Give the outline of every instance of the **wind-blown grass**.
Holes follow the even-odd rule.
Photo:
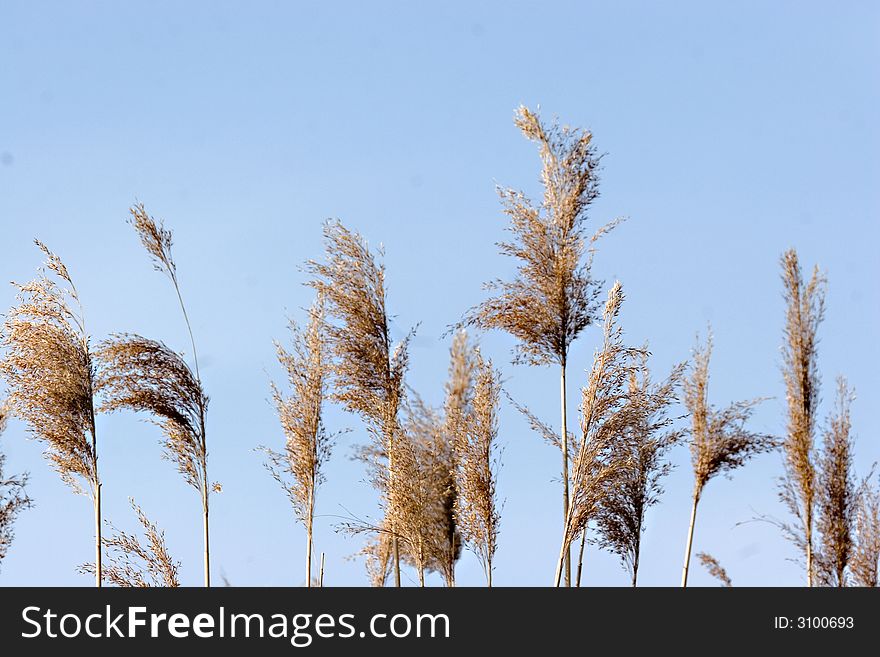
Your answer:
[[[78,493],[84,493],[84,483],[95,507],[96,586],[101,587],[101,485],[98,468],[97,437],[95,419],[95,367],[79,296],[68,271],[61,259],[40,242],[34,241],[47,258],[38,278],[18,286],[18,303],[7,312],[0,341],[5,353],[0,361],[0,372],[9,387],[8,405],[11,412],[27,423],[32,436],[47,446],[44,454],[65,483]]]
[[[291,321],[290,326],[292,351],[288,351],[280,343],[276,343],[277,357],[287,376],[290,394],[286,394],[276,385],[272,383],[272,395],[285,439],[283,452],[262,448],[268,456],[266,467],[287,495],[297,519],[303,524],[306,531],[306,558],[305,575],[306,586],[312,586],[313,529],[317,488],[324,478],[322,467],[330,455],[334,437],[326,431],[322,418],[323,406],[327,392],[329,372],[329,355],[327,345],[323,301],[320,296],[309,312],[310,320],[304,331]]]
[[[18,515],[23,511],[32,507],[33,502],[26,492],[28,477],[27,473],[19,475],[9,475],[4,472],[6,460],[5,454],[0,451],[0,567],[14,539],[14,523]],[[0,400],[0,438],[5,430],[8,415],[6,403]]]
[[[585,227],[590,207],[598,196],[600,158],[596,152],[590,132],[543,122],[538,114],[522,106],[515,113],[515,123],[525,137],[537,144],[542,165],[543,200],[536,205],[522,193],[513,189],[499,188],[498,193],[505,213],[509,218],[512,241],[497,244],[501,253],[518,261],[516,277],[511,281],[497,280],[484,285],[494,295],[467,313],[464,323],[486,329],[501,329],[518,339],[514,361],[535,365],[558,364],[560,368],[561,438],[557,443],[561,450],[564,518],[569,508],[570,482],[566,398],[566,370],[570,346],[583,330],[595,321],[601,284],[592,276],[592,260],[595,242],[617,224],[619,220],[603,225],[588,239]],[[570,553],[565,554],[565,585],[571,585]]]
[[[719,474],[729,474],[745,465],[755,455],[767,452],[777,447],[777,441],[773,436],[748,430],[746,426],[755,408],[763,399],[736,402],[721,410],[717,410],[708,403],[709,367],[712,350],[712,337],[710,333],[704,346],[698,344],[694,350],[691,374],[684,382],[685,403],[691,415],[690,446],[694,482],[691,513],[682,574],[682,587],[686,587],[698,505],[705,487],[710,480]]]

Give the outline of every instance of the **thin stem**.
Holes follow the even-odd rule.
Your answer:
[[[581,543],[580,543],[578,559],[576,575],[576,587],[581,587],[581,581],[583,561],[586,537],[586,527],[582,534]]]
[[[592,410],[596,398],[598,386],[590,384],[589,397],[584,403],[583,410],[585,415],[583,433],[579,449],[574,476],[571,480],[576,489],[580,484],[584,466],[586,446],[592,426]],[[563,538],[555,576],[555,584],[557,588],[560,584],[562,568],[565,556],[570,547],[569,527],[573,511],[573,498],[570,497],[566,514]],[[601,355],[600,361],[595,371],[603,372],[607,359],[607,336],[606,343]]]
[[[204,565],[204,577],[205,587],[210,587],[210,556],[209,533],[209,506],[208,497],[210,492],[207,471],[207,453],[205,428],[205,413],[204,402],[200,398],[199,403],[201,437],[203,486],[202,493],[203,515]],[[202,389],[197,351],[191,324],[185,305],[175,271],[171,269],[170,276],[181,308],[192,346],[196,380]]]
[[[204,550],[204,587],[211,587],[210,578],[210,558],[209,535],[209,505],[208,498],[207,483],[205,483],[202,495],[203,509],[203,528]]]
[[[812,529],[811,523],[807,525],[806,534],[806,558],[807,580],[807,587],[813,587],[813,561],[812,538]]]
[[[689,564],[691,555],[697,509],[701,493],[700,486],[695,486],[687,540],[682,576],[682,588],[686,587],[687,583]]]
[[[94,508],[95,512],[96,544],[96,565],[95,569],[96,583],[97,588],[102,588],[102,541],[101,518],[101,484],[96,481],[95,486]]]
[[[313,524],[314,506],[314,494],[313,489],[309,489],[308,514],[306,528],[307,538],[306,561],[306,587],[310,588],[312,585],[312,579],[311,575],[312,567]]]
[[[565,523],[567,521],[570,491],[569,486],[569,458],[567,434],[566,379],[566,364],[564,358],[561,363],[561,389],[560,393],[561,401],[561,438],[562,460],[563,495],[563,517]],[[566,587],[571,587],[571,554],[570,547],[567,547],[565,555],[564,574]]]
[[[197,352],[191,325],[185,306],[177,279],[176,274],[172,270],[171,279],[175,289],[190,338],[192,347],[196,378],[201,385],[201,383]]]

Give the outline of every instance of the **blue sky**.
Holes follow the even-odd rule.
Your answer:
[[[304,535],[253,447],[281,444],[280,430],[268,400],[268,381],[279,376],[271,340],[285,338],[286,316],[301,317],[311,298],[300,265],[322,253],[321,221],[335,216],[386,249],[390,305],[398,338],[419,321],[409,383],[431,402],[440,403],[447,362],[446,326],[483,298],[482,281],[512,275],[513,263],[496,254],[505,224],[494,190],[496,182],[539,194],[537,155],[512,124],[513,109],[522,103],[591,130],[604,159],[602,193],[590,219],[595,226],[619,215],[629,219],[602,242],[594,269],[609,283],[619,277],[627,294],[622,319],[629,342],[650,341],[657,373],[688,357],[695,336],[711,322],[716,338],[709,398],[718,405],[755,396],[772,396],[755,415],[755,428],[780,434],[784,426],[784,392],[779,371],[783,309],[777,257],[793,245],[808,267],[817,261],[830,278],[827,319],[821,330],[821,369],[829,402],[835,375],[844,373],[859,392],[853,411],[859,473],[880,458],[877,385],[878,276],[880,7],[873,2],[613,3],[547,3],[11,2],[0,7],[0,280],[28,280],[41,261],[30,241],[37,236],[63,257],[82,295],[92,336],[132,330],[187,351],[187,339],[169,283],[151,268],[125,218],[135,198],[175,230],[175,252],[211,401],[209,428],[211,477],[224,484],[211,513],[214,577],[238,585],[301,584]],[[164,528],[186,585],[201,583],[199,498],[161,457],[156,428],[127,414],[98,418],[105,516],[121,528],[134,528],[126,500],[131,495]],[[559,457],[507,406],[501,418],[503,520],[494,580],[499,584],[550,584],[560,536]],[[67,491],[17,421],[0,441],[11,471],[29,470],[36,508],[20,516],[15,543],[0,572],[0,585],[91,584],[74,567],[93,558],[90,502]],[[774,489],[782,458],[775,454],[759,457],[729,480],[712,480],[703,496],[693,548],[715,554],[737,585],[794,585],[803,581],[793,550],[771,525],[736,525],[762,512],[785,517]],[[366,435],[356,417],[329,410],[329,427],[353,429],[336,448],[319,500],[315,550],[327,552],[327,584],[367,584],[358,552],[363,539],[334,532],[341,515],[376,516],[376,499],[351,451]],[[679,448],[662,503],[650,511],[640,573],[642,585],[676,585],[680,577],[692,482],[686,449]],[[558,423],[557,371],[511,365],[509,336],[482,335],[483,351],[502,367],[509,392],[553,424]],[[570,424],[599,334],[586,330],[570,358]],[[629,582],[616,558],[590,547],[585,560],[586,585],[617,585]],[[472,554],[457,569],[460,584],[482,584],[483,576]],[[14,290],[0,286],[0,308],[13,304]],[[691,583],[713,583],[697,565]]]

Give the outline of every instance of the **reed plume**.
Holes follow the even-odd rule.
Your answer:
[[[37,278],[18,287],[17,304],[7,313],[2,332],[2,345],[6,351],[0,363],[0,372],[9,386],[9,410],[28,424],[31,435],[48,446],[44,454],[65,483],[78,493],[84,493],[82,483],[86,485],[94,506],[96,569],[96,586],[101,587],[102,556],[101,551],[101,485],[98,468],[97,438],[95,420],[95,368],[79,295],[64,262],[36,239],[36,244],[47,259]]]
[[[104,579],[117,586],[142,588],[155,587],[179,587],[178,571],[180,564],[174,561],[167,549],[164,534],[156,525],[148,519],[140,507],[130,497],[129,502],[143,528],[145,545],[138,536],[121,531],[112,526],[114,533],[102,540],[107,552],[106,565],[104,571]],[[88,563],[80,567],[80,572],[91,573],[95,571],[94,564]]]
[[[308,261],[307,269],[314,277],[310,283],[325,299],[328,317],[336,321],[327,323],[327,333],[334,359],[332,370],[333,386],[332,398],[363,419],[376,448],[372,453],[386,464],[387,476],[376,479],[377,483],[392,483],[396,477],[394,458],[398,441],[406,439],[401,429],[398,414],[405,396],[404,378],[408,364],[408,348],[412,332],[394,346],[390,334],[390,319],[387,313],[384,265],[376,258],[363,238],[336,221],[326,223],[324,230],[326,263]],[[386,524],[392,536],[392,560],[396,586],[400,586],[400,554],[397,531],[392,522],[396,513],[393,487],[380,488],[386,513],[392,521]]]
[[[455,586],[455,565],[461,553],[462,540],[455,514],[455,502],[458,496],[455,474],[458,464],[456,441],[463,439],[464,427],[469,420],[469,392],[458,388],[459,384],[467,382],[472,372],[455,372],[456,368],[466,363],[456,361],[462,354],[466,360],[472,356],[468,353],[458,354],[454,345],[452,356],[451,378],[447,385],[448,393],[445,408],[447,414],[452,408],[465,413],[450,423],[450,418],[430,408],[416,394],[409,406],[407,426],[410,437],[408,442],[412,447],[418,463],[417,473],[420,478],[425,500],[420,513],[414,515],[415,524],[421,528],[419,533],[425,554],[425,569],[439,573],[448,587]],[[449,397],[458,397],[456,403]],[[456,406],[462,401],[465,406]],[[467,349],[467,344],[459,345]],[[450,424],[457,428],[451,429]]]
[[[284,452],[263,448],[267,455],[266,467],[287,495],[296,516],[306,529],[306,586],[312,587],[313,528],[317,487],[324,481],[322,467],[330,455],[334,437],[326,431],[322,418],[323,405],[327,392],[329,357],[326,341],[325,319],[323,299],[319,296],[309,313],[309,324],[304,331],[291,321],[290,326],[292,351],[288,351],[280,344],[276,343],[277,358],[286,372],[291,394],[286,396],[279,387],[272,383],[273,399],[285,438]]]
[[[457,494],[454,507],[456,521],[463,540],[479,559],[487,578],[487,585],[491,588],[493,581],[493,561],[497,547],[500,519],[496,497],[497,470],[499,465],[497,456],[498,414],[501,387],[500,374],[494,367],[491,360],[486,360],[477,352],[474,356],[472,411],[455,445],[456,455],[455,479]]]
[[[199,370],[198,352],[177,275],[177,265],[171,252],[173,241],[172,233],[148,214],[142,202],[130,207],[130,222],[153,263],[154,269],[166,275],[173,286],[190,340],[194,369],[190,369],[183,358],[161,343],[134,335],[127,335],[105,344],[101,352],[107,360],[105,364],[108,382],[109,407],[114,410],[124,408],[148,412],[155,416],[165,433],[166,454],[177,466],[187,483],[198,489],[202,505],[202,535],[204,546],[204,586],[211,586],[211,554],[209,524],[209,504],[211,491],[220,491],[219,483],[210,483],[208,476],[208,447],[206,429],[208,402]],[[168,381],[160,380],[167,375]]]
[[[880,490],[876,487],[872,486],[869,477],[863,481],[858,490],[854,515],[853,542],[852,555],[850,561],[850,569],[854,586],[871,587],[878,587],[878,568],[880,560]]]
[[[555,586],[560,586],[566,558],[572,544],[580,535],[582,539],[578,559],[578,572],[574,584],[579,585],[588,523],[598,516],[609,484],[623,465],[622,452],[614,449],[632,420],[627,401],[626,385],[630,374],[632,359],[645,351],[624,346],[622,328],[617,324],[624,296],[620,282],[615,282],[608,295],[603,312],[603,344],[596,350],[586,386],[582,390],[580,438],[575,454],[575,465],[571,480],[571,496],[566,513],[562,542],[554,580]]]
[[[536,205],[521,192],[503,187],[498,190],[504,213],[509,217],[513,240],[497,244],[501,253],[518,260],[517,273],[513,281],[492,281],[484,287],[496,295],[469,311],[464,323],[486,329],[502,329],[518,339],[514,361],[534,365],[556,364],[560,367],[561,439],[559,443],[562,453],[563,515],[569,508],[570,474],[567,429],[566,391],[566,369],[570,345],[585,328],[594,322],[601,283],[593,278],[591,268],[595,242],[617,224],[619,220],[608,223],[587,239],[585,228],[591,203],[598,197],[599,161],[590,132],[542,122],[539,115],[522,106],[515,112],[515,124],[527,139],[537,144],[542,165],[541,178],[544,190],[542,201]],[[570,585],[571,575],[570,554],[566,553],[565,584]]]
[[[722,587],[733,587],[732,582],[726,571],[714,557],[704,552],[701,552],[696,555],[701,564],[705,567],[710,575],[719,581]]]
[[[18,515],[23,511],[32,507],[33,502],[26,492],[28,477],[27,473],[20,475],[8,475],[4,473],[5,461],[5,455],[0,451],[0,565],[7,554],[14,538],[14,523]],[[6,426],[8,413],[6,403],[0,401],[0,436],[2,436]]]
[[[835,408],[824,431],[823,448],[817,459],[816,528],[820,537],[820,544],[814,556],[817,582],[824,586],[842,587],[847,585],[847,567],[853,554],[853,532],[854,512],[857,494],[853,470],[853,444],[850,409],[855,395],[843,377],[837,379],[837,396]]]
[[[685,364],[676,365],[666,379],[658,383],[652,383],[646,355],[641,355],[629,376],[627,401],[630,424],[624,428],[624,433],[615,449],[622,461],[613,478],[607,482],[596,520],[600,545],[619,556],[631,576],[632,586],[637,586],[641,542],[647,510],[659,502],[663,492],[662,480],[671,472],[673,465],[665,459],[668,451],[683,438],[684,430],[671,428],[674,419],[668,415],[669,407],[677,401],[677,392],[684,374]]]
[[[441,571],[448,587],[455,586],[455,564],[461,552],[461,539],[455,516],[455,508],[458,495],[456,476],[458,469],[458,451],[455,446],[467,439],[465,433],[473,411],[473,404],[476,352],[469,342],[466,331],[460,330],[454,336],[450,350],[450,362],[445,390],[443,430],[444,439],[437,449],[444,455],[438,461],[448,467],[446,472],[438,471],[438,477],[441,481],[440,487],[443,491],[443,507],[445,515],[448,519],[445,545],[442,551],[446,562]]]
[[[455,535],[456,529],[448,496],[451,461],[450,456],[451,449],[446,440],[441,417],[435,410],[430,408],[416,395],[412,394],[406,405],[404,425],[406,439],[395,441],[393,459],[395,467],[392,477],[385,485],[396,501],[393,516],[386,516],[386,520],[396,528],[394,534],[403,542],[402,558],[416,569],[420,586],[425,586],[425,573],[429,570],[440,572],[448,582],[448,567],[451,560],[454,564],[455,555],[449,555],[450,534]]]
[[[692,373],[684,382],[684,394],[685,404],[691,416],[690,445],[694,482],[691,513],[686,546],[682,577],[682,587],[686,587],[698,505],[706,484],[718,474],[730,475],[733,471],[743,466],[754,456],[774,449],[778,444],[773,436],[749,431],[745,428],[755,408],[763,399],[736,402],[722,410],[715,410],[708,402],[709,367],[712,349],[712,337],[710,331],[705,346],[699,344],[694,348]]]
[[[814,541],[814,515],[816,499],[816,472],[814,442],[820,387],[817,356],[818,351],[818,328],[824,316],[826,280],[817,267],[813,271],[811,279],[805,283],[796,251],[792,249],[783,254],[781,260],[786,312],[783,352],[783,369],[788,410],[786,435],[783,442],[784,460],[784,474],[780,484],[780,499],[796,519],[794,525],[783,530],[803,552],[806,560],[807,586],[813,586],[815,570],[813,561]]]
[[[393,552],[392,547],[392,534],[381,526],[379,531],[374,533],[361,550],[359,554],[364,555],[366,568],[372,587],[386,587],[387,580],[391,573]]]

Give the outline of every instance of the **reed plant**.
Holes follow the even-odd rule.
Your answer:
[[[170,587],[175,588],[180,586],[178,574],[180,564],[171,557],[167,548],[164,532],[160,530],[156,524],[149,520],[141,508],[130,497],[129,502],[142,528],[143,538],[117,529],[111,525],[113,532],[102,540],[107,553],[104,578],[113,584],[120,587],[146,588],[153,587]],[[80,567],[81,572],[92,573],[95,569],[94,564],[88,563]]]
[[[324,298],[328,317],[327,334],[333,360],[331,372],[333,384],[332,399],[363,419],[371,436],[373,448],[368,453],[385,465],[385,475],[373,479],[379,485],[388,522],[383,526],[391,535],[392,562],[395,585],[400,586],[400,552],[397,528],[393,525],[398,512],[394,485],[399,476],[393,455],[402,453],[399,441],[407,440],[398,415],[405,399],[405,374],[409,363],[408,349],[412,331],[396,344],[392,342],[390,320],[386,305],[385,269],[381,262],[382,252],[374,254],[361,236],[336,220],[326,223],[324,230],[326,262],[309,261],[306,268],[312,276],[310,283]]]
[[[814,520],[816,500],[816,469],[815,438],[818,408],[820,400],[820,378],[818,366],[818,329],[824,317],[827,281],[818,268],[814,268],[809,282],[804,280],[797,252],[792,249],[785,252],[781,258],[782,276],[786,308],[782,370],[786,387],[787,413],[787,428],[783,443],[784,471],[779,490],[780,499],[795,519],[792,524],[783,526],[784,533],[801,551],[805,558],[807,587],[814,585]]]
[[[494,295],[468,312],[464,323],[486,330],[499,328],[518,339],[514,362],[541,366],[553,363],[559,366],[561,419],[560,440],[563,517],[568,513],[570,490],[570,459],[567,423],[566,376],[570,347],[584,329],[595,322],[601,285],[592,275],[592,262],[596,241],[620,222],[616,220],[601,227],[589,238],[586,231],[589,209],[598,196],[600,158],[592,142],[592,132],[544,122],[537,113],[521,106],[515,113],[515,124],[527,139],[537,144],[541,161],[542,201],[535,203],[519,190],[498,188],[504,213],[508,216],[511,241],[497,244],[501,253],[517,260],[516,277],[511,281],[494,280],[484,286]],[[571,584],[571,560],[568,551],[565,557],[565,585]]]
[[[670,408],[678,399],[678,392],[685,370],[685,364],[676,365],[666,378],[656,383],[651,380],[647,354],[640,354],[629,375],[626,401],[630,422],[614,449],[621,466],[615,470],[615,476],[607,482],[596,519],[600,546],[618,555],[630,574],[633,588],[637,585],[642,538],[647,510],[659,502],[664,492],[663,480],[672,470],[673,466],[667,459],[668,452],[684,438],[684,429],[672,427],[675,418],[669,415]]]
[[[290,393],[286,394],[280,387],[272,383],[272,396],[284,436],[283,452],[262,447],[267,456],[266,467],[287,495],[296,517],[304,526],[306,533],[305,581],[308,588],[312,586],[313,535],[317,488],[324,481],[323,467],[330,455],[335,436],[326,430],[323,420],[323,408],[327,394],[330,362],[327,341],[323,298],[319,296],[309,312],[309,322],[304,331],[291,320],[291,351],[276,342],[277,359],[285,371]]]
[[[39,240],[34,241],[45,257],[45,264],[34,281],[18,285],[17,303],[7,313],[0,337],[3,354],[0,364],[0,372],[9,389],[8,410],[27,423],[31,435],[46,446],[45,456],[64,482],[77,493],[87,492],[93,502],[95,541],[95,585],[102,586],[101,511],[101,481],[99,476],[96,421],[96,367],[79,294],[64,263]]]
[[[742,467],[754,456],[773,450],[779,445],[772,435],[751,431],[746,427],[757,405],[762,402],[761,398],[733,403],[724,409],[717,410],[708,403],[709,368],[713,344],[710,330],[704,346],[698,343],[694,350],[691,374],[684,380],[684,400],[691,417],[690,441],[691,461],[694,478],[691,513],[687,536],[681,586],[686,588],[698,506],[704,490],[709,481],[719,474],[730,475],[733,471]]]

